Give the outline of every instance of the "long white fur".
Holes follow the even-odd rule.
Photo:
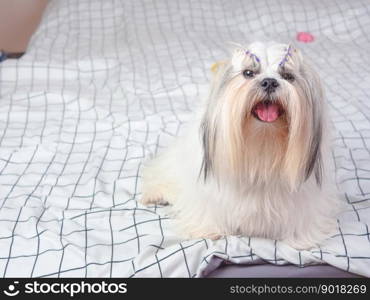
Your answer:
[[[246,235],[281,240],[296,248],[305,249],[313,247],[325,239],[335,229],[335,214],[339,206],[331,180],[331,174],[326,109],[320,82],[316,74],[307,64],[299,51],[295,48],[284,63],[286,68],[296,76],[296,83],[290,83],[280,77],[278,70],[287,54],[288,45],[254,43],[245,49],[240,47],[235,50],[230,60],[220,67],[212,82],[209,97],[197,114],[185,136],[179,137],[171,147],[146,164],[143,173],[143,195],[141,202],[146,204],[170,202],[178,230],[185,238],[217,238],[224,235]],[[273,123],[264,123],[257,120],[251,115],[252,108],[263,96],[258,84],[265,77],[276,78],[280,84],[277,96],[286,113]],[[255,68],[257,75],[252,79],[247,79],[241,74],[245,68]],[[205,154],[207,150],[209,164],[205,167]],[[314,147],[320,141],[316,154]],[[309,165],[313,166],[308,176]],[[312,156],[316,161],[310,163]],[[204,126],[208,129],[204,135]]]

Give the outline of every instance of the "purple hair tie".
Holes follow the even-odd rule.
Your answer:
[[[260,60],[256,55],[252,53],[248,50],[245,52],[247,55],[251,55],[250,56],[255,58],[257,62],[260,62]]]
[[[291,52],[292,48],[290,44],[285,55],[281,62],[280,61],[279,66],[281,66],[287,62],[288,60],[289,55],[291,58],[292,54]]]

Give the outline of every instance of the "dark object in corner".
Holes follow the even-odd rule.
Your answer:
[[[7,59],[17,59],[21,57],[22,55],[23,57],[24,52],[7,52],[0,50],[0,62],[1,62]]]

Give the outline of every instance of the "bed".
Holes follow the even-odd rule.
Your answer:
[[[164,0],[90,1],[54,0],[49,3],[40,25],[32,38],[25,55],[17,60],[9,59],[0,64],[0,272],[3,277],[141,277],[272,276],[270,267],[279,266],[280,274],[288,276],[333,276],[334,269],[344,276],[370,276],[370,56],[370,3],[364,0],[344,1],[244,1],[228,0],[204,1]],[[323,79],[334,129],[332,154],[335,161],[336,181],[345,208],[338,218],[338,231],[316,248],[300,252],[281,242],[253,237],[230,236],[214,241],[208,239],[182,240],[174,233],[171,219],[163,206],[144,207],[136,201],[141,197],[141,175],[143,162],[167,146],[179,133],[191,116],[193,109],[206,94],[211,74],[210,65],[228,55],[229,42],[245,43],[265,39],[295,43],[313,63]],[[310,43],[298,43],[296,39],[297,32],[309,32],[316,38]],[[313,267],[317,273],[308,273]],[[234,270],[224,267],[234,265]]]

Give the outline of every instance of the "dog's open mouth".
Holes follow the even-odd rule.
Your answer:
[[[254,106],[252,110],[252,114],[259,120],[263,122],[267,122],[270,123],[276,121],[284,112],[284,110],[278,101],[264,100],[259,102]]]

